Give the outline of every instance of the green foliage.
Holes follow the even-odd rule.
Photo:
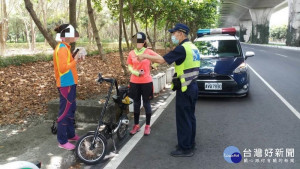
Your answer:
[[[279,26],[271,27],[270,30],[270,35],[273,39],[280,40],[285,39],[287,35],[287,26],[285,25],[281,25],[283,26]]]
[[[92,1],[94,4],[94,8],[97,12],[101,12],[103,8],[101,2],[101,0],[92,0]]]
[[[16,42],[20,42],[20,38],[24,38],[25,35],[22,33],[26,31],[25,30],[23,22],[19,17],[15,16],[14,16],[10,18],[9,23],[9,27],[8,38],[7,40],[11,42],[13,41]]]
[[[145,27],[147,22],[148,34],[154,41],[154,26],[156,29],[156,42],[162,42],[165,38],[167,40],[168,32],[165,37],[165,30],[169,29],[179,22],[187,24],[190,28],[190,34],[192,38],[196,36],[196,31],[200,28],[208,28],[215,27],[218,17],[217,8],[219,4],[218,0],[124,0],[123,13],[128,37],[130,34],[128,30],[131,20],[131,13],[129,3],[131,3],[133,8],[133,14],[139,30],[145,32]],[[115,42],[118,38],[118,33],[119,0],[92,0],[92,1],[96,23],[102,42]],[[9,25],[8,45],[15,45],[11,43],[27,42],[26,32],[24,23],[28,23],[29,33],[31,38],[30,16],[23,5],[21,9],[13,9],[16,11],[10,14]],[[47,0],[47,30],[54,38],[55,36],[54,28],[60,24],[69,22],[69,18],[68,1]],[[93,33],[90,28],[86,5],[86,1],[80,1],[80,13],[76,14],[80,17],[77,20],[77,29],[80,34],[80,40],[85,42],[90,41],[95,45],[92,35]],[[42,11],[38,0],[32,0],[34,6],[33,6],[41,22],[43,22]],[[44,42],[44,38],[35,25],[36,37],[36,42]],[[28,48],[28,44],[23,44],[24,48]],[[79,1],[77,1],[77,7],[79,10]],[[40,50],[37,43],[36,49]],[[17,44],[15,48],[20,48]],[[49,47],[43,46],[44,49]],[[135,29],[133,29],[133,33],[135,33]]]
[[[35,62],[40,61],[48,61],[52,60],[52,55],[51,55],[37,54],[39,55],[30,56],[26,55],[22,55],[7,57],[0,57],[0,67],[6,67],[10,65],[14,65],[19,66],[23,64]]]
[[[23,64],[41,61],[50,61],[54,58],[52,54],[47,54],[39,53],[41,54],[31,55],[26,55],[8,56],[6,57],[0,56],[0,68],[2,67],[6,67],[12,65],[14,65],[19,66]],[[107,53],[117,52],[118,50],[118,43],[103,43],[104,52]],[[11,48],[15,48],[19,49],[23,48],[27,48],[28,43],[8,43],[7,47]],[[92,56],[99,55],[99,51],[91,49],[92,50],[87,50],[87,56]],[[79,42],[78,41],[77,46],[88,48],[89,44],[88,42]],[[39,49],[44,48],[46,47],[43,41],[42,43],[38,43],[36,44]],[[124,48],[126,47],[126,43],[123,43],[122,46]]]
[[[149,28],[153,28],[155,25],[157,29],[165,29],[166,24],[170,28],[177,23],[181,22],[187,24],[190,28],[192,37],[196,37],[196,31],[200,28],[208,28],[215,27],[218,19],[217,11],[217,7],[219,4],[218,0],[205,0],[201,2],[198,0],[188,0],[184,1],[180,0],[130,0],[134,10],[134,16],[140,23],[143,28],[147,23]],[[106,0],[109,8],[113,13],[118,14],[118,0]],[[130,20],[130,10],[127,1],[125,1],[123,10],[124,12],[124,18],[127,18],[127,20]],[[156,25],[153,24],[157,21]]]
[[[105,0],[106,3],[108,8],[109,8],[112,14],[112,16],[116,19],[114,20],[118,20],[119,10],[119,4],[118,2],[120,1],[116,0]],[[124,8],[126,8],[125,4],[124,5],[124,6],[123,10],[124,11],[126,11],[126,9],[125,10]],[[96,8],[96,5],[95,6]]]
[[[216,0],[204,0],[203,3],[199,3],[198,1],[190,1],[189,9],[190,10],[186,12],[186,17],[185,15],[187,25],[190,27],[192,37],[196,38],[196,33],[199,28],[211,28],[216,27],[216,23],[218,19],[217,11],[218,1]]]
[[[36,34],[36,42],[44,42],[45,40],[44,36],[40,33],[40,32]]]

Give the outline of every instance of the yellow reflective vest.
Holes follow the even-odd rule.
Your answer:
[[[181,86],[181,91],[184,92],[187,90],[187,86],[197,77],[199,73],[200,63],[200,53],[198,49],[192,42],[188,41],[189,42],[184,42],[182,45],[184,48],[186,52],[186,57],[184,61],[184,62],[179,65],[178,66],[175,62],[175,67],[176,77],[179,78],[180,78]],[[172,83],[171,87],[173,90],[174,85]]]

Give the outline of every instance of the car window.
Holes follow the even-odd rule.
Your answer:
[[[201,57],[237,57],[241,56],[241,51],[239,47],[238,42],[237,40],[210,40],[206,41],[198,41],[194,42],[198,49],[199,49]]]

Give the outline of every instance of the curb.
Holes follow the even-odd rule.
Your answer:
[[[75,118],[76,122],[93,123],[98,123],[99,117],[103,107],[104,107],[104,103],[100,103],[96,100],[100,100],[101,99],[96,99],[94,100],[76,100],[77,107],[76,110],[76,114]],[[48,111],[46,116],[46,120],[55,120],[57,117],[57,113],[59,110],[59,101],[60,100],[56,99],[49,102],[48,103]],[[119,110],[118,106],[111,100],[110,100],[108,104],[108,106],[106,110],[108,112],[112,112],[115,110]],[[105,116],[104,119],[108,118],[110,118]],[[106,115],[108,114],[112,114],[110,113],[106,113]]]

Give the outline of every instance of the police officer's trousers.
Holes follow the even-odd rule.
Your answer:
[[[179,149],[180,148],[184,150],[188,150],[192,148],[193,144],[195,144],[196,126],[195,110],[195,106],[198,96],[198,88],[197,84],[194,80],[188,87],[186,91],[182,92],[181,90],[177,90],[176,93],[176,117],[177,135]]]

